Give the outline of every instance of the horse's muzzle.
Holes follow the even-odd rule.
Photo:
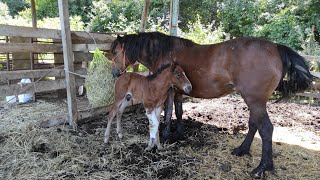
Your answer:
[[[183,89],[185,93],[189,94],[192,90],[192,86],[190,85],[185,85]]]
[[[120,76],[120,74],[121,74],[119,69],[112,69],[112,74],[114,78],[116,78]]]

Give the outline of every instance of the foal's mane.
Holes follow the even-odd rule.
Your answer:
[[[122,37],[118,36],[116,40],[111,44],[111,50],[113,53],[119,42],[122,45],[127,57],[131,64],[135,63],[138,60],[144,61],[146,65],[151,65],[158,57],[167,55],[175,48],[180,46],[187,47],[192,47],[195,43],[190,40],[178,37],[166,35],[162,33],[158,32],[144,32],[142,33],[126,35]]]
[[[156,78],[159,74],[162,74],[160,73],[171,66],[171,64],[164,64],[166,65],[161,65],[161,67],[156,70],[156,72],[150,75],[146,76],[147,80],[151,81],[152,80]]]

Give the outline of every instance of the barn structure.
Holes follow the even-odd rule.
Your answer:
[[[35,4],[35,0],[31,0],[32,20],[32,27],[11,26],[7,25],[0,25],[0,36],[5,37],[5,43],[0,43],[0,52],[6,54],[6,60],[4,66],[7,71],[0,71],[0,81],[2,84],[0,87],[1,96],[7,96],[18,95],[26,92],[35,93],[56,90],[60,91],[62,96],[66,90],[68,106],[68,113],[67,118],[70,125],[75,128],[76,121],[88,117],[98,113],[106,112],[107,108],[89,109],[84,109],[78,108],[76,100],[76,87],[84,86],[84,79],[80,76],[86,74],[87,61],[92,60],[92,51],[97,47],[101,50],[108,51],[114,39],[113,35],[126,33],[122,32],[100,33],[81,31],[70,31],[68,4],[68,0],[58,0],[61,25],[61,30],[37,28]],[[171,0],[170,9],[170,35],[177,35],[179,0]],[[143,32],[145,28],[150,4],[150,0],[145,0],[139,31]],[[41,53],[52,54],[54,60],[50,63],[41,63],[38,57]],[[30,78],[33,82],[25,86],[18,85],[15,80],[20,79],[25,79]],[[319,98],[319,94],[304,93],[299,95],[308,96],[312,98]],[[319,61],[319,57],[305,56],[309,60],[315,60]],[[54,80],[46,81],[40,81],[45,77],[54,77]],[[318,72],[313,74],[319,76]],[[41,41],[41,39],[46,39],[46,41]]]
[[[36,93],[57,90],[62,97],[66,89],[66,94],[68,106],[68,113],[67,117],[69,124],[76,129],[76,121],[100,113],[106,112],[108,108],[99,108],[93,110],[89,108],[82,109],[77,106],[76,96],[77,88],[84,85],[84,80],[82,75],[86,75],[86,71],[87,63],[92,60],[93,54],[89,51],[94,51],[96,47],[103,51],[108,51],[115,37],[111,35],[126,34],[122,32],[99,33],[82,31],[71,31],[70,29],[68,0],[58,0],[61,30],[37,28],[35,0],[31,0],[32,22],[32,27],[27,27],[4,25],[0,25],[0,36],[5,36],[4,43],[0,43],[0,52],[5,54],[6,58],[3,64],[6,70],[0,72],[0,81],[2,84],[0,87],[1,96],[13,97],[25,93]],[[178,0],[171,0],[170,13],[170,31],[171,35],[177,35],[178,19]],[[150,4],[150,0],[145,0],[144,9],[141,18],[141,22],[139,31],[144,32]],[[40,60],[38,56],[44,53],[53,55],[53,62],[47,63]],[[24,86],[17,84],[19,79],[32,79],[32,82]],[[45,77],[53,77],[54,80],[42,81]]]

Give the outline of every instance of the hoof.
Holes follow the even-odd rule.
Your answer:
[[[274,171],[274,169],[273,164],[265,165],[267,164],[260,164],[258,167],[253,170],[250,174],[252,178],[257,179],[263,179],[265,176],[265,171]]]
[[[163,150],[163,148],[160,144],[159,146],[157,146],[158,151],[159,150]]]
[[[145,148],[145,151],[150,151],[154,148],[151,146],[149,146]]]
[[[232,152],[231,154],[237,156],[242,156],[247,155],[251,156],[251,153],[250,155],[249,150],[243,150],[242,148],[238,147],[239,148],[235,148]]]

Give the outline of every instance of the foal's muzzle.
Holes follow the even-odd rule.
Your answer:
[[[119,69],[112,69],[112,74],[114,78],[115,78],[119,77],[121,73]]]
[[[190,85],[185,85],[183,89],[185,93],[189,94],[192,90],[192,86]]]

